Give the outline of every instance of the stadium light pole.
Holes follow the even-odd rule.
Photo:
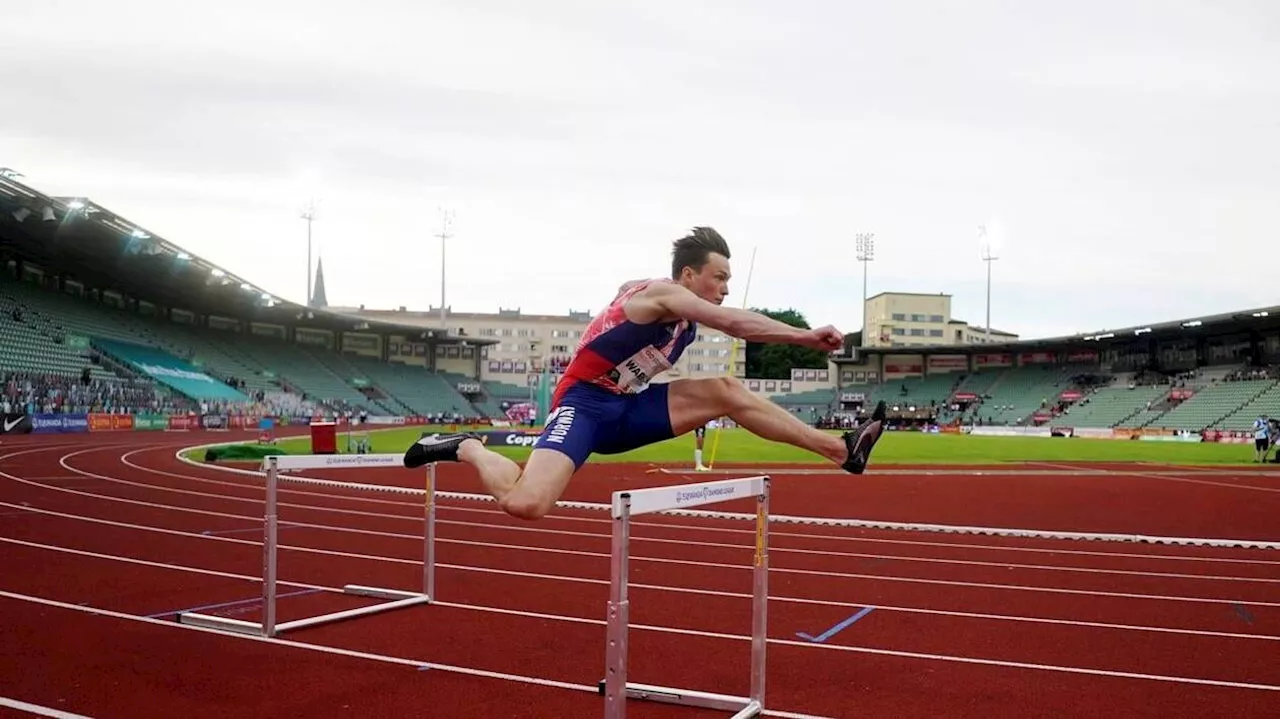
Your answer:
[[[447,240],[453,235],[448,231],[454,216],[453,211],[441,208],[442,227],[440,233],[435,236],[441,240],[441,283],[440,317],[441,327],[447,335],[446,300],[446,248]]]
[[[868,268],[869,264],[874,258],[874,233],[858,233],[856,237],[857,260],[863,264],[864,272],[863,284],[862,327],[862,346],[869,346],[867,333],[869,325],[867,319]]]
[[[307,227],[307,245],[306,294],[303,305],[309,308],[313,306],[312,289],[312,224],[316,216],[314,204],[314,200],[311,200],[303,211],[300,217],[306,221]]]
[[[987,236],[987,230],[985,225],[980,225],[978,229],[982,248],[982,260],[987,264],[986,307],[986,322],[985,333],[988,344],[991,340],[991,295],[992,273],[992,262],[1000,259],[995,254],[991,243]]]

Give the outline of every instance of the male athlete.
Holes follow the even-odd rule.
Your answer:
[[[523,469],[514,461],[487,449],[475,433],[434,434],[423,437],[405,452],[403,464],[411,468],[442,461],[460,461],[475,467],[485,488],[506,512],[521,519],[539,519],[552,509],[574,475],[591,453],[616,454],[685,434],[723,415],[759,437],[813,451],[853,474],[862,474],[884,427],[885,403],[879,403],[869,420],[839,437],[810,427],[779,406],[746,390],[736,378],[677,379],[666,383],[649,383],[672,366],[695,337],[699,322],[745,341],[794,344],[830,352],[842,348],[843,336],[834,328],[798,329],[751,311],[723,307],[728,292],[730,251],[724,239],[712,228],[700,227],[673,244],[672,279],[634,280],[623,285],[614,300],[589,324],[551,400],[552,409]]]

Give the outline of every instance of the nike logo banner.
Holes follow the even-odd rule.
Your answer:
[[[0,415],[0,434],[30,434],[33,430],[33,425],[30,416],[23,414],[18,414],[11,413]]]

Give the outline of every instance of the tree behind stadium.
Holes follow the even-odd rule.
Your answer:
[[[791,380],[791,368],[828,369],[828,354],[822,351],[785,344],[771,344],[748,342],[746,346],[746,377],[753,379],[768,379]],[[806,329],[812,329],[803,314],[793,309],[776,310],[752,308],[757,312],[790,326]]]

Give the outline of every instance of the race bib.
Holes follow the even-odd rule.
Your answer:
[[[669,370],[672,366],[664,354],[652,346],[647,346],[615,367],[612,373],[614,382],[621,391],[627,393],[637,393],[644,390],[652,380],[663,372]]]

